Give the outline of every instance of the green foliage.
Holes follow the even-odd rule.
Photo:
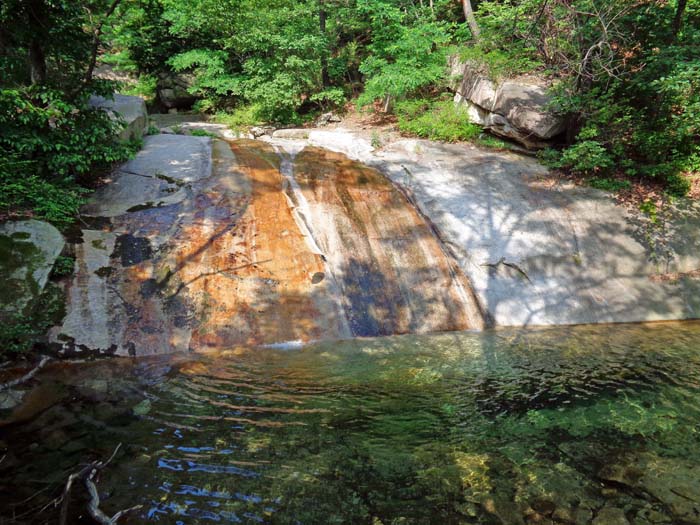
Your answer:
[[[679,173],[673,173],[667,176],[666,181],[667,183],[666,190],[669,195],[676,197],[683,197],[687,195],[691,188],[691,182],[689,178]]]
[[[319,104],[320,108],[324,111],[334,108],[341,107],[346,101],[346,96],[344,90],[341,88],[330,88],[314,94],[310,97],[310,101],[314,102]]]
[[[623,180],[608,178],[594,177],[588,180],[589,185],[597,189],[609,192],[614,193],[631,188],[631,183],[627,180]]]
[[[589,175],[607,172],[613,167],[614,163],[612,158],[605,147],[599,142],[595,140],[584,140],[574,144],[563,152],[560,162],[560,166],[567,168],[574,172]]]
[[[398,127],[402,132],[430,139],[451,142],[475,140],[482,132],[480,127],[470,122],[465,109],[457,106],[450,100],[432,102],[425,99],[413,99],[397,103],[395,111],[398,117]]]
[[[52,272],[52,276],[58,277],[62,277],[72,275],[74,271],[75,262],[75,258],[66,256],[59,256],[56,260],[53,267]]]
[[[486,75],[496,80],[515,76],[533,71],[541,68],[543,64],[533,57],[532,49],[525,53],[522,49],[498,49],[500,48],[491,49],[482,44],[478,44],[473,46],[460,49],[459,55],[461,60],[467,61],[478,64],[483,68]]]
[[[125,86],[120,91],[124,94],[128,95],[139,96],[143,98],[147,101],[153,101],[156,97],[157,79],[155,75],[143,74],[142,73],[134,84]]]
[[[134,143],[126,144],[118,143],[115,136],[121,125],[114,121],[103,111],[87,107],[84,99],[70,102],[56,89],[32,87],[20,89],[0,89],[0,125],[4,129],[0,139],[0,206],[6,214],[30,214],[49,221],[59,226],[65,226],[72,221],[84,200],[86,192],[79,184],[89,182],[116,163],[127,159],[138,145]]]
[[[416,93],[420,89],[438,82],[444,78],[449,36],[444,25],[428,21],[412,26],[399,25],[398,28],[389,25],[387,18],[395,20],[404,18],[397,13],[391,11],[384,6],[382,10],[367,8],[375,30],[378,34],[385,32],[391,34],[384,37],[380,36],[370,48],[371,54],[361,63],[360,70],[366,77],[364,93],[358,98],[358,104],[362,105],[387,97],[399,98]]]
[[[105,170],[113,164],[129,157],[136,145],[119,143],[115,137],[121,125],[111,119],[104,111],[87,107],[85,99],[73,102],[67,101],[59,90],[32,87],[25,89],[4,89],[0,91],[0,125],[4,129],[0,139],[0,150],[6,155],[32,160],[32,166],[40,176],[47,178],[57,177],[78,180],[88,180],[101,170]]]
[[[260,107],[256,105],[252,104],[251,105],[241,106],[230,112],[220,112],[214,115],[212,121],[229,126],[233,131],[244,131],[251,127],[259,124],[263,122],[261,115]]]
[[[28,312],[15,314],[0,324],[0,358],[15,358],[19,354],[29,352],[37,343],[42,342],[47,331],[65,316],[65,299],[63,290],[58,286],[49,282],[34,304],[28,306]]]
[[[640,211],[649,218],[651,223],[654,224],[658,221],[658,208],[655,202],[650,199],[645,199],[639,206]]]
[[[68,179],[49,181],[37,175],[33,162],[19,160],[11,158],[0,158],[0,213],[6,215],[21,214],[30,214],[37,218],[46,220],[60,227],[65,226],[73,222],[80,206],[84,203],[87,191]]]
[[[193,136],[204,137],[216,137],[216,134],[213,133],[202,129],[193,129],[188,133]]]

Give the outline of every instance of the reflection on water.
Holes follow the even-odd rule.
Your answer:
[[[103,508],[110,513],[142,502],[144,508],[127,523],[357,523],[361,524],[486,523],[700,523],[700,323],[643,326],[603,326],[398,337],[321,344],[299,350],[239,349],[208,356],[189,356],[54,366],[45,371],[21,408],[0,429],[0,481],[0,522],[56,523],[58,511],[53,506],[37,513],[59,491],[77,464],[108,455],[120,441],[125,447],[99,480]],[[84,521],[80,498],[75,498],[73,523]]]

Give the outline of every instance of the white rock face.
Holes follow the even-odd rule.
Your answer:
[[[700,318],[700,280],[695,276],[700,264],[700,205],[683,205],[673,210],[660,243],[667,247],[659,254],[653,243],[660,231],[640,214],[615,204],[611,197],[595,189],[557,184],[548,179],[547,169],[531,158],[516,154],[414,139],[400,140],[376,151],[371,150],[367,136],[346,131],[311,131],[308,143],[341,152],[380,170],[409,194],[423,214],[429,218],[469,279],[482,308],[497,326],[519,326],[652,321]],[[295,141],[294,148],[302,147],[304,141]]]
[[[101,108],[107,111],[113,119],[120,119],[124,121],[125,127],[120,134],[120,140],[128,140],[134,138],[141,138],[144,134],[147,125],[148,115],[144,100],[139,97],[117,94],[115,94],[113,100],[109,100],[99,96],[92,96],[89,101],[89,105],[96,108]]]
[[[112,183],[101,187],[93,195],[81,212],[86,215],[105,217],[115,217],[138,208],[153,208],[181,202],[187,194],[186,185],[209,175],[211,171],[211,139],[207,137],[165,134],[146,137],[143,149],[131,160],[114,172]]]
[[[509,80],[497,83],[484,76],[476,67],[453,58],[450,65],[453,78],[457,78],[454,84],[456,103],[466,105],[470,121],[485,127],[496,134],[513,139],[531,148],[543,147],[546,142],[565,130],[565,123],[562,117],[551,112],[548,107],[552,100],[545,85]]]

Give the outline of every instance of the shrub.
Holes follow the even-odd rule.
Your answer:
[[[15,158],[0,158],[0,209],[4,215],[31,215],[39,219],[47,220],[59,227],[63,227],[73,222],[79,208],[84,202],[88,190],[82,188],[70,179],[47,181],[35,174],[34,163],[27,161],[19,161]]]
[[[667,185],[666,190],[668,194],[677,197],[683,197],[687,195],[691,188],[691,183],[690,179],[679,173],[674,173],[667,177]]]
[[[465,109],[457,106],[450,100],[433,102],[423,99],[409,100],[397,103],[395,111],[398,117],[398,127],[402,132],[434,140],[440,140],[450,142],[475,140],[481,133],[480,127],[470,122]]]
[[[607,172],[614,164],[613,159],[606,148],[602,144],[596,140],[584,140],[576,143],[563,151],[560,162],[560,166],[567,168],[574,172],[588,175]]]
[[[622,190],[631,188],[631,182],[627,180],[623,180],[607,178],[592,177],[588,182],[590,186],[600,190],[607,191],[613,193],[617,192]]]
[[[240,106],[229,112],[219,112],[214,115],[213,120],[215,122],[226,125],[234,131],[243,131],[253,126],[260,124],[263,120],[260,116],[260,107],[256,105],[252,104],[250,105]]]
[[[117,142],[117,133],[122,126],[110,118],[104,111],[87,107],[86,95],[70,102],[66,95],[52,89],[32,87],[0,90],[0,126],[4,130],[0,137],[0,206],[5,214],[32,215],[63,227],[73,220],[87,192],[79,184],[91,182],[115,163],[126,160],[138,147],[137,141],[126,144]]]

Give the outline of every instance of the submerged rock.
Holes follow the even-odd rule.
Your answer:
[[[700,497],[697,492],[700,485],[700,465],[678,458],[668,458],[659,456],[650,452],[635,454],[631,453],[620,456],[602,469],[599,473],[599,477],[605,481],[624,486],[633,491],[648,494],[663,504],[680,523],[700,523]],[[600,524],[607,523],[614,523],[601,521]]]
[[[11,221],[0,224],[0,280],[4,289],[0,301],[0,322],[15,314],[20,314],[39,297],[47,282],[54,263],[64,247],[64,238],[54,226],[45,222],[35,220]]]
[[[613,507],[605,507],[600,510],[592,521],[592,525],[630,525],[622,509]]]

